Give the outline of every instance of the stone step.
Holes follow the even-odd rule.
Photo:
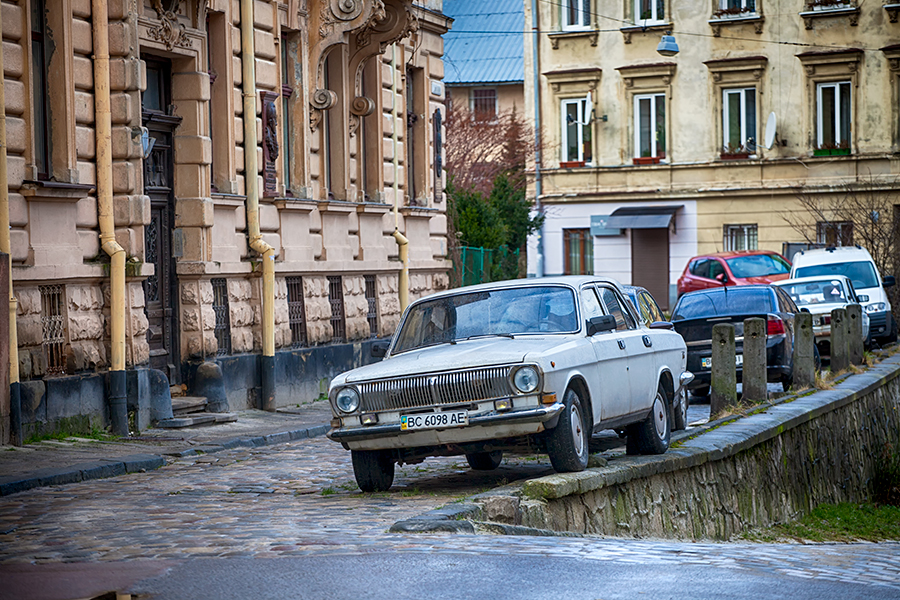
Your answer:
[[[212,413],[198,412],[187,415],[159,421],[158,427],[163,428],[182,428],[200,425],[212,425],[220,423],[228,423],[237,421],[237,415],[234,413]]]
[[[172,408],[174,416],[179,416],[191,413],[199,412],[205,410],[207,405],[207,398],[203,397],[187,396],[172,398]]]

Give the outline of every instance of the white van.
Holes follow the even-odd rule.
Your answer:
[[[850,278],[858,295],[869,297],[862,303],[870,319],[870,334],[872,339],[882,343],[896,342],[898,334],[898,325],[891,313],[891,304],[884,289],[895,285],[895,277],[891,274],[882,279],[872,258],[867,250],[859,246],[833,247],[802,251],[794,255],[790,278],[817,276],[844,275]]]

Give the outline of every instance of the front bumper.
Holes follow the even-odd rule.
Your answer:
[[[357,427],[344,427],[331,429],[326,435],[329,439],[347,444],[355,448],[358,442],[385,440],[392,438],[391,443],[359,444],[359,449],[370,449],[390,447],[395,448],[447,443],[456,443],[537,433],[546,428],[552,428],[564,407],[562,401],[555,404],[502,413],[494,412],[469,417],[469,425],[462,427],[406,431],[401,430],[401,423],[388,423]]]
[[[882,312],[869,313],[870,324],[869,329],[869,337],[872,339],[877,338],[886,337],[890,334],[892,322],[892,316],[890,311],[880,311]]]

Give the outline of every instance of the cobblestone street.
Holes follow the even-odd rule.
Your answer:
[[[420,465],[399,467],[395,484],[389,493],[366,495],[357,491],[348,452],[322,437],[251,450],[235,450],[179,459],[161,469],[103,480],[33,490],[6,497],[0,503],[0,564],[114,561],[144,559],[225,558],[271,558],[329,554],[359,554],[386,551],[414,553],[452,552],[489,555],[555,556],[636,564],[698,564],[823,580],[888,587],[900,591],[900,544],[729,544],[589,538],[467,535],[402,535],[385,533],[392,523],[509,481],[546,474],[552,471],[544,456],[512,457],[494,472],[472,472],[463,458],[431,459]]]

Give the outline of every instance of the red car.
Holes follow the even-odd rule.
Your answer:
[[[677,283],[678,296],[693,291],[724,286],[758,284],[766,284],[789,278],[791,263],[778,253],[764,250],[754,250],[752,251],[732,251],[696,256],[689,261]]]

